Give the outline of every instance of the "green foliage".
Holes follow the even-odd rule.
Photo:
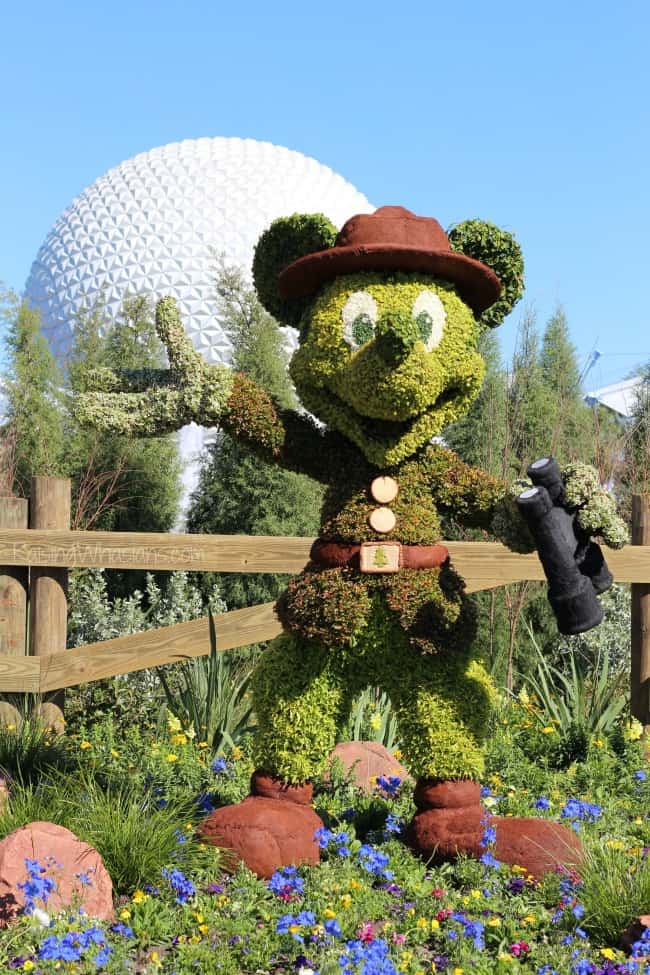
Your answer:
[[[278,274],[286,267],[302,256],[332,247],[336,241],[337,230],[328,218],[322,214],[296,214],[275,220],[261,236],[255,248],[253,263],[253,274],[255,285],[260,301],[270,314],[283,323],[298,326],[310,299],[286,301],[281,298],[278,288]]]
[[[502,285],[502,291],[499,300],[483,313],[479,320],[482,326],[492,328],[500,325],[522,296],[524,285],[524,264],[522,251],[513,234],[485,221],[477,220],[467,220],[451,227],[448,234],[452,248],[489,266],[497,275]]]
[[[40,313],[26,302],[9,293],[0,296],[0,317],[7,329],[5,340],[7,359],[7,372],[5,378],[7,403],[4,420],[15,441],[15,465],[13,489],[19,495],[28,496],[31,477],[37,475],[57,476],[61,474],[65,455],[65,443],[62,406],[62,377],[41,330]]]
[[[616,945],[621,934],[637,916],[647,913],[647,906],[650,901],[650,863],[643,849],[631,854],[619,843],[598,839],[588,843],[581,871],[583,886],[581,901],[585,909],[583,925],[595,945]]]
[[[24,784],[35,784],[52,769],[66,769],[70,764],[63,742],[44,727],[38,719],[35,703],[30,712],[26,713],[16,729],[0,724],[0,777]]]
[[[146,574],[144,591],[135,590],[125,597],[111,595],[105,570],[91,569],[71,573],[69,598],[68,645],[74,647],[115,638],[120,636],[171,625],[204,616],[208,606],[216,613],[226,609],[216,584],[203,595],[185,572],[166,573],[161,586],[150,572]],[[124,676],[80,685],[66,691],[66,719],[70,729],[82,723],[89,727],[111,715],[117,724],[127,726],[136,719],[146,722],[154,722],[161,707],[162,697],[155,670],[143,670]],[[172,684],[179,665],[170,665],[163,670]]]
[[[546,724],[554,722],[560,735],[576,735],[579,728],[587,736],[606,736],[619,721],[627,705],[627,699],[624,689],[625,684],[621,674],[611,675],[607,652],[598,655],[588,676],[578,667],[575,655],[571,654],[563,670],[550,665],[531,635],[538,659],[536,673],[525,678],[526,684],[534,693],[541,708],[540,720]]]
[[[393,751],[399,746],[399,736],[396,718],[388,695],[379,688],[365,688],[352,704],[349,720],[346,727],[340,735],[340,740],[376,741],[385,746],[388,750]]]
[[[221,752],[234,746],[250,729],[252,714],[252,702],[249,690],[252,667],[250,663],[234,663],[232,656],[219,652],[214,617],[210,612],[210,656],[196,658],[181,666],[180,673],[174,673],[174,680],[168,679],[163,669],[158,669],[158,675],[164,689],[169,711],[181,722],[182,726],[192,728],[198,740],[205,740],[214,752]]]

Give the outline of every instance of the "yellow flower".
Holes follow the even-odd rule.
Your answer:
[[[643,821],[641,817],[640,816],[636,816],[634,820],[633,819],[634,824],[638,825],[642,824]]]
[[[511,872],[517,874],[523,875],[527,873],[527,869],[517,864],[511,865]]]
[[[119,757],[119,753],[114,749],[111,749],[110,753],[112,757],[117,758]]]
[[[498,773],[494,773],[489,776],[489,782],[496,787],[497,787],[501,784],[502,780]]]
[[[238,747],[234,747],[232,751],[232,758],[235,762],[236,761],[242,758],[243,754],[242,750]]]
[[[499,961],[508,963],[514,961],[514,956],[509,953],[501,953],[497,956]]]
[[[23,971],[30,971],[35,968],[35,963],[28,959],[23,962],[22,967]]]
[[[537,919],[535,915],[529,914],[522,919],[523,924],[532,924],[536,923]]]
[[[195,934],[196,935],[192,935],[188,940],[188,943],[195,944],[199,943],[201,940],[200,936]]]
[[[395,749],[393,753],[394,758],[398,760],[402,758],[402,753],[400,749]]]
[[[607,947],[605,948],[601,948],[600,951],[601,955],[608,960],[615,960],[616,955],[612,948]]]
[[[639,740],[643,732],[643,725],[635,718],[633,718],[627,728],[625,734],[626,738],[631,741]]]
[[[612,849],[619,850],[624,849],[624,845],[622,841],[614,839],[610,839],[606,841],[606,846]]]
[[[208,743],[205,741],[200,741],[197,746],[200,749],[205,749],[209,747]]]
[[[594,746],[599,748],[603,747],[604,743],[603,740],[599,739],[595,739],[594,738],[593,743]]]
[[[207,933],[209,929],[208,925],[204,923],[203,923],[198,926],[198,930],[203,934]]]
[[[381,726],[381,716],[378,714],[374,714],[371,718],[369,722],[370,726],[373,730],[378,730]]]
[[[488,919],[488,926],[493,927],[498,927],[501,925],[501,921],[499,917],[494,916]]]
[[[131,917],[131,913],[127,908],[123,908],[119,915],[119,916],[121,920],[129,920]]]
[[[174,753],[168,753],[166,757],[166,761],[170,763],[174,763],[174,762],[178,761],[178,756]]]
[[[438,930],[440,926],[440,922],[435,918],[432,918],[430,924],[431,930],[434,931]]]
[[[476,899],[480,899],[482,897],[482,893],[480,890],[476,889],[472,889],[470,892],[472,898]]]
[[[85,740],[81,742],[79,746],[81,750],[86,750],[92,747],[91,743],[89,741]]]
[[[424,929],[429,927],[429,923],[426,917],[419,917],[416,923],[416,927],[419,929]]]
[[[312,929],[312,933],[316,938],[320,937],[324,934],[325,930],[323,925],[317,924]]]
[[[344,909],[348,909],[350,906],[352,901],[352,897],[348,892],[340,897],[340,901]]]
[[[138,904],[146,902],[149,899],[149,895],[139,889],[134,892],[132,899],[133,903]]]
[[[356,879],[352,879],[349,886],[353,890],[358,890],[362,888],[362,884],[358,881]]]
[[[454,967],[452,975],[464,975],[464,969],[460,967]]]
[[[204,922],[204,917],[202,913],[200,912],[194,912],[194,917],[196,921],[200,924]]]
[[[288,930],[291,935],[299,933],[301,929],[301,925],[297,924],[293,924],[289,926]]]
[[[331,919],[335,918],[337,913],[330,908],[326,908],[323,912],[323,914],[326,918]]]
[[[181,723],[179,719],[174,715],[168,712],[167,719],[167,725],[170,732],[181,732]]]
[[[542,729],[542,733],[545,734],[550,734],[555,732],[555,730],[552,726],[548,725]]]
[[[185,734],[181,732],[173,735],[170,740],[173,745],[184,745],[188,742]]]

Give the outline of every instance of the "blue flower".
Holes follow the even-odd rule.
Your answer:
[[[376,782],[378,788],[389,796],[394,797],[398,794],[398,791],[401,784],[401,778],[397,776],[391,776],[387,778],[383,776],[378,776]]]
[[[488,846],[494,844],[496,841],[496,829],[491,826],[487,826],[483,834],[481,842],[481,846]]]
[[[500,861],[497,859],[488,851],[483,854],[480,858],[480,862],[489,868],[498,868],[500,865]]]
[[[162,876],[169,881],[170,885],[176,896],[176,903],[183,904],[196,895],[196,890],[193,884],[179,869],[175,868],[171,870],[162,869]]]
[[[389,813],[385,822],[383,834],[384,839],[388,839],[392,836],[397,836],[401,834],[403,827],[402,821],[397,817],[391,813]]]
[[[544,796],[540,796],[535,803],[535,808],[538,810],[547,810],[550,806],[550,800]]]
[[[361,867],[368,872],[376,876],[381,877],[387,880],[392,880],[393,876],[392,871],[386,870],[389,860],[389,856],[381,850],[375,848],[368,844],[364,844],[359,850],[357,854],[357,860]]]
[[[112,948],[106,944],[95,956],[93,959],[95,966],[98,968],[106,964],[109,958],[112,953]]]
[[[646,781],[647,777],[646,771],[639,770],[634,773],[634,779],[640,782]]]
[[[297,871],[295,867],[285,867],[273,874],[268,883],[268,889],[281,898],[287,900],[296,895],[302,895],[304,887],[304,881],[297,875]]]
[[[126,938],[132,939],[136,938],[131,927],[120,922],[113,925],[110,929],[115,933],[121,935]]]
[[[218,757],[214,759],[211,765],[211,770],[215,775],[219,775],[224,773],[228,771],[228,763],[224,757]]]
[[[339,924],[336,919],[330,919],[325,922],[324,927],[327,934],[337,938],[341,936],[342,932]]]
[[[572,907],[572,912],[575,918],[578,919],[582,918],[584,916],[585,910],[581,904],[577,903]]]

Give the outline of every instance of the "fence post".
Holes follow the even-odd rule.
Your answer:
[[[65,651],[67,639],[67,598],[68,572],[67,568],[39,567],[31,568],[30,579],[30,654],[36,655]],[[32,478],[31,487],[29,529],[69,529],[71,512],[71,482],[67,479],[40,476]],[[41,716],[44,724],[59,732],[63,730],[63,707],[64,695],[62,691],[56,693],[41,705]]]
[[[645,583],[632,583],[631,588],[631,712],[644,727],[646,737],[650,736],[650,582]],[[639,494],[632,497],[632,545],[650,545],[650,494]]]
[[[1,566],[0,571],[0,655],[13,656],[23,656],[26,652],[27,600],[28,586],[28,568],[21,566]],[[27,529],[28,519],[28,503],[26,499],[11,497],[0,497],[0,529]],[[18,726],[22,719],[19,709],[7,701],[0,700],[0,724]]]

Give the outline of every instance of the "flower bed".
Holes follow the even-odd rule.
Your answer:
[[[373,975],[445,972],[451,975],[527,972],[543,975],[605,975],[644,970],[618,948],[618,936],[635,915],[650,910],[650,787],[641,747],[623,733],[590,742],[584,760],[554,769],[552,731],[529,734],[527,708],[516,702],[502,710],[492,740],[482,796],[486,812],[485,853],[481,862],[466,860],[433,868],[415,859],[401,842],[400,833],[412,810],[410,790],[393,779],[378,780],[375,795],[363,796],[339,770],[317,785],[315,803],[327,826],[318,835],[323,860],[317,868],[285,868],[264,883],[243,868],[225,874],[221,854],[194,841],[194,830],[207,810],[245,795],[251,768],[246,742],[219,757],[177,725],[161,730],[138,728],[116,730],[107,721],[66,740],[67,778],[41,775],[38,787],[13,785],[11,805],[0,818],[1,836],[30,819],[30,811],[49,815],[98,847],[116,884],[115,922],[102,925],[72,910],[53,918],[48,915],[48,890],[56,881],[56,868],[31,862],[26,882],[31,885],[28,911],[0,935],[0,970],[42,973],[134,972],[185,975],[196,972]],[[557,873],[536,881],[519,868],[500,866],[492,856],[490,815],[538,815],[567,823],[580,833],[588,853],[582,876]],[[157,860],[153,844],[140,870],[145,836],[155,836],[159,816],[161,847]],[[122,787],[125,782],[140,819],[140,833],[130,818]],[[70,783],[71,776],[85,782],[86,794]],[[131,872],[118,866],[128,860]]]

